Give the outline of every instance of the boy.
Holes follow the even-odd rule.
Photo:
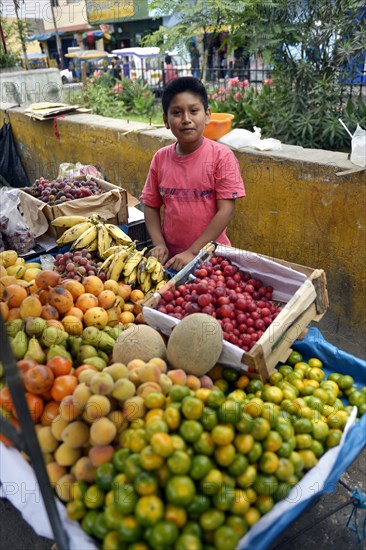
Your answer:
[[[226,235],[226,228],[234,213],[234,200],[246,195],[237,159],[228,147],[205,138],[203,134],[205,126],[211,120],[206,89],[200,81],[193,77],[178,77],[167,84],[162,97],[163,117],[166,128],[171,130],[177,140],[175,144],[167,146],[157,151],[152,160],[146,182],[141,197],[144,207],[146,225],[154,246],[151,252],[164,266],[178,271],[193,259],[204,245],[213,240],[230,247],[230,242]],[[161,207],[163,219],[161,224]]]

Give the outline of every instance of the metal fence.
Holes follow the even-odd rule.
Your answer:
[[[160,68],[148,69],[121,67],[123,77],[127,77],[133,79],[142,79],[157,96],[161,95],[165,86],[170,79],[179,76],[196,76],[200,78],[204,77],[205,84],[210,91],[217,87],[226,88],[230,79],[236,78],[241,82],[247,82],[247,85],[260,90],[266,81],[271,82],[272,76],[272,71],[270,67],[262,67],[255,66],[251,68],[245,68],[232,66],[228,67],[207,67],[204,76],[199,70],[190,69],[189,65],[181,66],[174,66],[173,69],[168,69],[162,64]],[[340,74],[339,79],[340,98],[344,101],[349,97],[366,96],[366,65],[363,71],[351,79],[342,78]]]

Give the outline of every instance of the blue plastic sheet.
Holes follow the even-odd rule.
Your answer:
[[[324,481],[324,486],[319,490],[314,490],[313,496],[309,498],[299,498],[297,502],[293,502],[289,509],[263,530],[259,528],[265,517],[260,520],[239,543],[238,550],[266,550],[303,511],[323,493],[332,493],[339,479],[366,445],[366,414],[350,428],[341,448],[333,448],[320,459],[326,464],[328,454],[330,456],[339,451],[330,471]],[[357,386],[362,387],[366,385],[366,362],[339,349],[324,338],[319,330],[313,327],[309,327],[309,331],[303,341],[295,341],[292,348],[303,355],[304,360],[314,357],[318,358],[324,363],[326,373],[335,372],[352,375]],[[318,468],[318,464],[314,469]]]

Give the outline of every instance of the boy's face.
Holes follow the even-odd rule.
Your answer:
[[[166,128],[170,129],[177,139],[182,152],[193,152],[202,142],[205,125],[209,123],[211,114],[209,109],[205,110],[202,102],[199,96],[187,91],[176,95],[172,100],[168,109],[167,115],[163,114],[163,118]]]

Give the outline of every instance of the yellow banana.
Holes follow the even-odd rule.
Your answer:
[[[158,291],[161,287],[165,285],[167,281],[165,279],[156,284],[155,289],[155,291]]]
[[[158,261],[154,269],[154,270],[151,274],[151,278],[153,282],[157,283],[161,282],[164,278],[165,274],[165,271],[161,263],[159,262]]]
[[[123,251],[128,249],[129,247],[126,245],[115,245],[110,247],[104,252],[103,257],[103,258],[107,259],[109,256],[113,255],[118,252],[123,252]]]
[[[75,241],[85,233],[89,228],[94,227],[90,222],[83,222],[70,228],[66,230],[56,242],[61,245],[69,243]]]
[[[151,289],[152,285],[151,276],[147,272],[145,280],[139,285],[140,290],[146,294]]]
[[[118,244],[128,244],[132,243],[132,239],[117,226],[113,224],[106,223],[105,226],[110,234],[113,238]]]
[[[98,247],[98,241],[97,237],[86,247],[88,251],[89,252],[93,252],[97,251]]]
[[[108,272],[108,279],[112,279],[118,281],[123,271],[126,259],[130,253],[128,249],[123,251],[117,252],[113,255],[113,259],[110,265]]]
[[[60,216],[54,219],[51,223],[52,226],[56,227],[65,228],[63,227],[70,228],[78,224],[88,221],[88,218],[84,216],[76,215],[71,215],[69,216]]]
[[[141,285],[147,279],[149,275],[147,271],[146,270],[147,259],[144,257],[142,257],[138,265],[137,270],[137,282]]]
[[[98,223],[96,227],[97,227],[98,238],[97,239],[97,245],[98,253],[99,257],[103,258],[104,256],[105,251],[112,246],[113,240],[113,239],[108,231],[102,223]]]
[[[137,266],[135,266],[128,276],[125,276],[124,280],[125,284],[132,285],[130,286],[135,286],[137,282]]]
[[[93,241],[97,239],[97,229],[95,225],[91,224],[91,227],[90,227],[77,239],[74,242],[71,247],[70,250],[87,248]]]
[[[115,256],[111,255],[110,254],[100,266],[97,272],[98,276],[101,272],[105,272],[107,275],[109,267],[112,262]]]
[[[147,260],[146,268],[145,268],[148,273],[152,273],[153,272],[158,261],[156,257],[154,256],[149,256]]]
[[[147,249],[147,247],[146,247],[141,251],[136,251],[131,252],[127,258],[124,268],[123,273],[124,277],[129,277],[133,271],[137,267],[141,260],[144,255],[144,254]],[[136,275],[137,277],[137,272]]]

